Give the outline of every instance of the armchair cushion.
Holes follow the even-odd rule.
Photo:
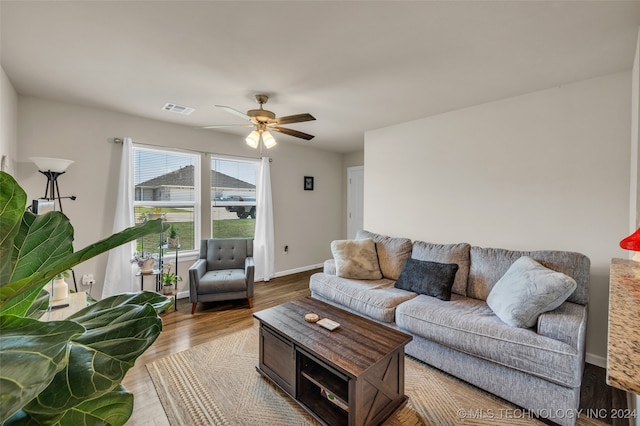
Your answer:
[[[211,239],[202,241],[206,246],[201,248],[200,258],[206,258],[207,262],[207,270],[232,269],[244,269],[245,263],[245,258],[252,255],[248,255],[247,242],[245,239]]]
[[[223,293],[243,291],[247,290],[246,278],[244,269],[227,269],[225,270],[221,270],[207,271],[199,281],[197,291],[200,294]]]

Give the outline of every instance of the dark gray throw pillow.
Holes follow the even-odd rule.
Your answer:
[[[427,261],[423,261],[410,258],[406,260],[399,277],[395,284],[396,288],[403,289],[409,291],[434,297],[444,301],[451,301],[451,292],[456,273],[459,267],[457,264],[450,264]]]

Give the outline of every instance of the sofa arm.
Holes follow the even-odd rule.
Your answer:
[[[246,257],[245,260],[245,274],[247,285],[247,297],[253,297],[254,293],[255,265],[253,257]]]
[[[197,292],[197,288],[199,280],[206,272],[206,259],[199,259],[188,269],[189,280],[190,302],[195,303]]]
[[[336,268],[334,259],[329,259],[324,262],[323,272],[326,274],[331,275],[336,275]]]
[[[587,306],[569,302],[565,302],[555,310],[541,314],[538,319],[537,326],[537,334],[554,339],[568,344],[579,351],[584,350],[587,319]]]

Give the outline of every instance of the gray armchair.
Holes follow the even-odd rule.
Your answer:
[[[189,269],[189,279],[190,301],[192,305],[192,314],[194,313],[198,302],[207,302],[247,298],[250,309],[254,292],[254,276],[253,239],[231,238],[225,239],[210,239],[201,241],[199,258]]]

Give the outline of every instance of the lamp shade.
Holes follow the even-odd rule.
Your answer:
[[[62,173],[74,162],[73,160],[61,159],[45,157],[30,157],[30,160],[35,163],[40,171],[49,171],[53,172]]]
[[[259,143],[260,137],[260,135],[258,131],[254,130],[249,134],[245,140],[247,144],[248,145],[253,148],[257,148]]]
[[[264,146],[268,149],[276,145],[277,143],[275,139],[271,134],[270,132],[266,131],[264,131],[262,135]]]
[[[620,247],[624,249],[633,251],[640,252],[640,227],[636,231],[627,237],[620,241]]]

